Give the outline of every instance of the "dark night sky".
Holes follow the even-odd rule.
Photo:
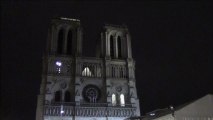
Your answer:
[[[138,94],[140,101],[142,114],[158,108],[168,107],[170,105],[179,105],[201,97],[209,93],[213,93],[213,79],[212,75],[213,71],[213,52],[212,54],[213,26],[212,3],[188,2],[77,2],[29,2],[25,1],[19,2],[6,2],[1,2],[1,95],[1,100],[2,104],[1,111],[5,120],[14,118],[17,120],[31,120],[35,119],[35,113],[37,101],[37,95],[39,92],[39,87],[41,80],[41,68],[42,56],[46,45],[47,31],[51,18],[62,16],[64,17],[79,18],[84,29],[83,50],[85,55],[90,56],[94,56],[95,49],[95,41],[99,36],[99,31],[104,23],[121,24],[125,23],[128,27],[132,37],[132,42],[133,56],[136,61],[136,75]]]

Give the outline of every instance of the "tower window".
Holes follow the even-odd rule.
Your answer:
[[[61,91],[56,91],[55,94],[55,102],[60,102],[61,100]]]
[[[65,102],[70,102],[71,96],[70,97],[70,93],[71,92],[67,91],[65,93],[65,100],[64,98]]]
[[[116,95],[114,94],[112,94],[112,106],[115,106],[116,104]]]
[[[63,48],[64,32],[64,31],[62,28],[59,32],[58,36],[57,49],[58,54],[62,54]]]
[[[73,31],[69,30],[67,40],[67,54],[69,54],[69,56],[72,52],[72,39],[73,35],[72,37],[72,32]]]
[[[117,42],[118,48],[117,46],[118,50],[118,58],[121,58],[121,39],[119,35],[117,38]]]
[[[110,39],[110,55],[113,59],[114,57],[114,45],[113,36],[111,34]]]
[[[121,94],[120,97],[120,104],[121,106],[125,106],[125,101],[124,94]]]
[[[92,72],[90,71],[89,67],[85,67],[82,73],[82,76],[92,76]]]

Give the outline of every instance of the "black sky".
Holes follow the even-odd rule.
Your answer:
[[[4,119],[11,119],[22,120],[35,119],[35,114],[37,98],[37,94],[39,94],[39,87],[41,80],[41,68],[42,56],[46,45],[47,31],[51,18],[62,16],[80,19],[84,29],[83,44],[83,51],[85,56],[94,56],[95,49],[95,42],[99,36],[99,31],[104,23],[119,24],[125,24],[128,26],[132,39],[133,56],[136,61],[136,75],[138,94],[140,101],[142,114],[158,108],[168,107],[170,105],[179,105],[201,97],[209,93],[213,93],[213,79],[212,75],[213,71],[213,55],[212,51],[213,29],[213,17],[212,13],[213,4],[210,2],[200,3],[202,2],[32,2],[22,1],[18,2],[10,1],[2,1],[1,4],[1,104],[1,113]]]

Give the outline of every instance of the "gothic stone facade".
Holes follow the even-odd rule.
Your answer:
[[[86,57],[82,56],[82,28],[80,24],[80,20],[67,18],[58,18],[52,20],[48,34],[48,44],[46,53],[43,58],[43,63],[42,80],[38,97],[36,116],[36,120],[89,120],[123,120],[130,117],[136,116],[140,116],[139,100],[137,96],[135,81],[135,63],[132,57],[131,44],[131,38],[128,30],[126,26],[104,25],[97,44],[97,50],[96,57]]]

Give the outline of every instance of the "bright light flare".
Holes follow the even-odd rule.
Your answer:
[[[60,67],[61,65],[62,67],[62,62],[58,61],[57,60],[56,65]]]
[[[154,116],[156,114],[154,113],[150,113],[150,116]]]

